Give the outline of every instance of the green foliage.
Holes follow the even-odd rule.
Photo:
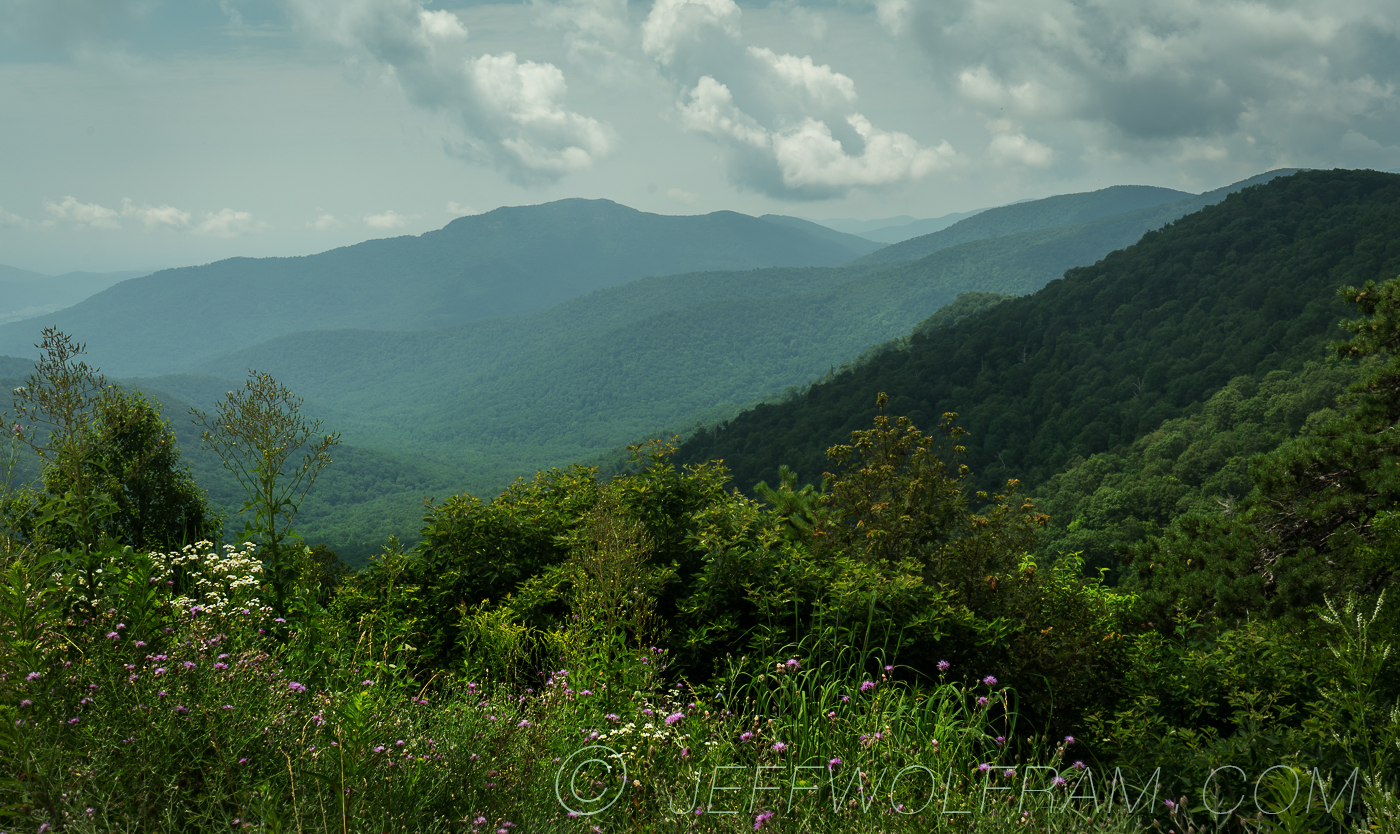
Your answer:
[[[1249,376],[1236,377],[1216,392],[1196,412],[1166,421],[1125,447],[1074,461],[1066,471],[1056,474],[1037,489],[1036,505],[1052,519],[1036,548],[1049,559],[1060,553],[1080,552],[1091,568],[1110,568],[1110,581],[1121,582],[1123,561],[1132,546],[1160,533],[1175,519],[1190,515],[1228,518],[1238,513],[1254,486],[1250,461],[1257,455],[1269,451],[1329,414],[1336,397],[1356,376],[1355,369],[1345,364],[1309,362],[1300,372],[1271,371],[1260,382]]]
[[[63,333],[48,328],[42,345],[43,355],[21,388],[15,390],[15,416],[28,425],[15,424],[9,437],[27,447],[42,463],[43,491],[7,493],[5,502],[11,526],[42,549],[60,548],[86,551],[105,539],[104,547],[166,548],[212,536],[219,525],[202,491],[182,463],[174,432],[160,414],[160,407],[137,393],[127,393],[109,383],[97,370],[78,360],[85,348]]]
[[[1334,347],[1341,356],[1368,359],[1361,378],[1339,401],[1340,414],[1330,411],[1316,415],[1309,430],[1253,461],[1251,471],[1256,489],[1234,518],[1216,520],[1189,515],[1175,520],[1162,536],[1146,540],[1134,558],[1138,577],[1152,606],[1149,615],[1159,618],[1175,604],[1190,612],[1207,611],[1228,619],[1239,619],[1249,611],[1268,612],[1271,617],[1298,616],[1328,595],[1376,592],[1387,586],[1395,571],[1397,533],[1394,518],[1400,495],[1400,445],[1393,430],[1400,414],[1400,346],[1392,336],[1400,316],[1400,278],[1379,285],[1343,289],[1340,294],[1358,304],[1367,317],[1346,324],[1356,337]]]
[[[1075,268],[1033,295],[1008,301],[956,325],[913,338],[909,349],[880,355],[858,371],[840,374],[788,403],[761,406],[682,444],[680,462],[724,458],[741,486],[754,484],[783,461],[808,480],[824,468],[822,451],[869,417],[876,392],[893,391],[891,407],[925,425],[954,410],[969,433],[965,443],[979,489],[990,491],[1014,476],[1034,491],[1077,459],[1126,445],[1191,409],[1238,375],[1261,379],[1272,370],[1299,368],[1333,337],[1344,309],[1334,292],[1340,284],[1399,273],[1400,177],[1371,171],[1316,171],[1296,174],[1230,195],[1223,202],[1187,216],[1088,267]]]
[[[200,439],[218,454],[227,470],[235,476],[248,495],[241,512],[253,511],[253,516],[245,521],[244,536],[255,535],[263,547],[277,607],[281,609],[293,569],[284,542],[296,536],[292,524],[301,503],[322,469],[331,462],[330,449],[339,443],[339,433],[317,437],[322,421],[310,421],[301,415],[302,401],[269,375],[251,371],[242,391],[229,391],[212,417],[194,409],[194,421],[204,427]]]

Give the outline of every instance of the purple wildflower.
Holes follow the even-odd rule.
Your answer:
[[[870,691],[874,689],[876,685],[873,681],[867,680],[861,683],[860,690],[862,692],[866,692]]]
[[[936,668],[941,672],[945,672],[949,669],[951,664],[945,660],[941,660],[936,664]]]
[[[988,686],[992,686],[996,685],[998,681],[994,676],[988,675],[982,681],[982,683]]]
[[[667,716],[664,723],[668,726],[672,726],[677,723],[685,719],[686,716],[682,713],[678,712]]]
[[[302,684],[296,681],[290,681],[287,687],[292,691],[300,693],[306,691],[306,687]]]

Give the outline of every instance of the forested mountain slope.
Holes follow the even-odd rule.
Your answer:
[[[117,285],[66,310],[0,327],[0,354],[32,357],[41,327],[52,324],[88,343],[92,360],[114,376],[151,375],[185,370],[196,363],[277,336],[305,330],[349,328],[404,330],[449,326],[482,319],[530,313],[597,289],[652,275],[719,269],[842,264],[879,245],[799,220],[776,222],[726,211],[691,217],[652,215],[607,201],[571,199],[537,206],[502,208],[482,215],[459,218],[442,229],[421,235],[375,240],[302,258],[235,258],[206,265],[167,270]]]
[[[1367,171],[1316,171],[1282,177],[1231,196],[1085,268],[1073,270],[1034,295],[1002,303],[959,324],[914,337],[908,350],[888,352],[811,389],[792,402],[759,406],[713,431],[701,431],[681,448],[682,463],[723,458],[742,488],[774,477],[778,464],[790,464],[804,481],[817,481],[827,466],[823,451],[869,423],[878,391],[890,393],[890,411],[931,429],[945,412],[955,412],[968,430],[968,460],[986,489],[1015,476],[1034,489],[1074,459],[1124,445],[1187,412],[1235,376],[1256,376],[1318,356],[1319,345],[1345,334],[1336,325],[1346,312],[1336,293],[1337,287],[1400,274],[1400,176]]]
[[[600,291],[528,316],[484,321],[449,329],[394,333],[355,330],[291,334],[202,364],[197,371],[234,380],[253,368],[269,372],[311,400],[355,443],[405,450],[461,466],[472,491],[495,492],[517,475],[595,455],[645,436],[692,429],[698,424],[732,416],[745,406],[815,378],[877,344],[908,334],[919,322],[964,292],[1032,293],[1072,267],[1091,263],[1138,240],[1151,227],[1133,213],[947,247],[912,264],[836,268],[781,269],[655,277]],[[171,383],[155,378],[148,383],[161,389]]]

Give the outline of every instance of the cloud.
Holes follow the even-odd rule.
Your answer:
[[[636,64],[628,54],[633,32],[628,19],[627,0],[531,0],[542,25],[563,32],[569,63],[581,66],[598,78],[621,82],[635,74]]]
[[[343,222],[330,213],[323,213],[317,217],[315,221],[308,222],[307,226],[322,231],[332,230],[343,226]]]
[[[0,206],[0,228],[13,228],[30,229],[30,222],[25,218],[10,212]]]
[[[1043,144],[1027,137],[1024,133],[1001,132],[995,135],[988,147],[988,155],[998,165],[1012,165],[1041,168],[1049,166],[1053,155],[1051,149]]]
[[[673,187],[666,192],[667,196],[684,203],[688,205],[693,204],[698,200],[698,195],[694,193],[683,190],[679,188]]]
[[[82,203],[71,196],[67,196],[59,203],[45,200],[44,208],[51,215],[57,219],[71,222],[79,228],[89,228],[109,230],[119,229],[121,225],[118,219],[120,212],[94,203]]]
[[[878,128],[859,110],[855,80],[808,56],[781,53],[764,46],[742,44],[742,12],[732,0],[656,0],[642,28],[642,47],[663,74],[679,87],[680,122],[685,129],[710,136],[725,150],[729,179],[741,187],[785,199],[822,199],[842,196],[856,188],[881,189],[900,185],[950,167],[957,157],[947,141],[930,148],[905,133]]]
[[[456,217],[474,215],[481,212],[468,205],[460,204],[454,201],[449,201],[446,206],[446,212]]]
[[[252,215],[248,212],[225,208],[216,213],[206,213],[206,219],[191,231],[196,235],[229,239],[264,230],[269,227],[260,221],[254,221]]]
[[[564,107],[567,87],[563,73],[553,64],[518,59],[514,53],[471,55],[466,26],[450,11],[424,9],[418,0],[290,0],[304,28],[349,50],[356,58],[369,60],[389,72],[413,105],[451,115],[464,133],[461,141],[448,142],[449,152],[474,162],[494,166],[519,185],[547,183],[586,169],[611,151],[616,141],[609,126]]]
[[[374,229],[387,230],[401,228],[407,225],[408,219],[391,209],[381,214],[364,216],[364,223]]]
[[[168,205],[163,205],[158,207],[144,206],[137,207],[132,200],[124,197],[120,214],[124,217],[134,217],[140,220],[147,230],[164,227],[175,228],[183,228],[189,226],[190,213]]]
[[[1049,0],[1029,6],[1017,0],[950,0],[910,5],[902,21],[918,39],[937,71],[957,93],[988,115],[1014,119],[1041,134],[1080,132],[1076,145],[1087,139],[1139,155],[1218,162],[1239,154],[1281,159],[1324,150],[1335,151],[1346,133],[1356,130],[1378,137],[1400,138],[1400,21],[1387,4],[1373,0],[1344,0],[1320,5],[1291,0],[1149,0],[1143,3],[1104,3],[1093,0]],[[997,135],[989,151],[1010,158],[1031,146]],[[879,0],[881,19],[887,6],[900,0]]]

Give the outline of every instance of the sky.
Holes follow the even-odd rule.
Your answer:
[[[1278,167],[1400,169],[1400,19],[1391,0],[1309,2],[1213,0],[625,0],[528,0],[507,4],[430,0],[0,0],[0,263],[44,273],[162,268],[243,256],[305,255],[367,239],[427,232],[463,215],[572,197],[603,198],[657,214],[700,214],[719,210],[826,218],[928,217],[1118,184],[1159,185],[1198,193]]]

